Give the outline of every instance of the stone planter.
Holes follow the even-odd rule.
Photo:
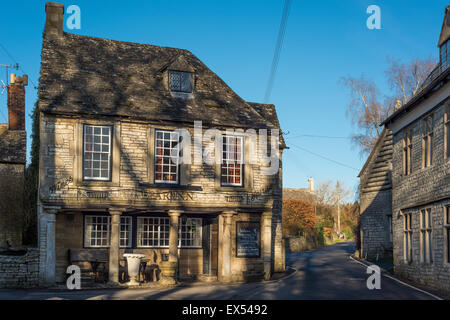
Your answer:
[[[141,254],[124,254],[124,257],[127,259],[128,273],[130,280],[127,284],[130,285],[139,285],[139,283],[137,280],[139,274],[139,270],[141,259],[145,257],[145,255]]]

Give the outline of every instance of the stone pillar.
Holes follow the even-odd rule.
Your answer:
[[[269,280],[271,276],[272,270],[271,266],[272,266],[271,256],[272,246],[272,211],[267,211],[262,214],[261,219],[261,229],[262,251],[262,255],[264,266],[264,279]]]
[[[223,232],[222,247],[222,278],[224,282],[231,282],[231,244],[232,246],[231,232],[232,218],[235,213],[234,211],[225,211],[222,213],[224,224]]]
[[[163,282],[168,283],[175,283],[177,279],[178,267],[178,248],[179,222],[179,218],[183,210],[169,210],[168,214],[170,218],[169,244],[169,261],[161,266],[163,277]]]
[[[109,282],[114,283],[119,283],[119,248],[120,243],[119,239],[120,233],[120,216],[124,210],[122,209],[110,208],[109,212],[111,216],[111,225],[109,257]]]
[[[40,221],[45,223],[45,227],[41,230],[46,232],[44,234],[45,240],[41,249],[46,257],[43,259],[44,265],[40,267],[43,268],[43,278],[45,285],[51,285],[55,284],[56,276],[56,257],[55,232],[56,214],[60,208],[55,208],[43,207],[43,219]]]

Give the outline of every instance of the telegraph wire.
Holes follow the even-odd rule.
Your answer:
[[[302,147],[300,147],[294,144],[290,143],[290,145],[308,153],[309,153],[325,160],[332,162],[341,166],[349,168],[354,170],[359,171],[359,169],[353,167],[348,165],[332,159],[322,155],[316,153]]]
[[[286,136],[287,139],[292,139],[304,137],[320,138],[337,139],[352,139],[351,137],[339,136],[333,136],[321,135],[305,134],[301,134],[303,135],[290,136]]]
[[[2,43],[0,43],[0,46],[7,55],[14,63],[18,65],[20,70],[23,74],[27,74],[29,79],[33,85],[35,90],[37,87],[35,83],[31,77],[30,74],[26,73],[18,63],[17,60],[13,57]]]
[[[286,27],[288,19],[289,12],[290,10],[291,0],[285,0],[280,27],[278,35],[275,49],[272,63],[269,77],[267,85],[265,94],[264,103],[268,103],[271,93],[276,72],[277,69],[283,42],[286,31]]]

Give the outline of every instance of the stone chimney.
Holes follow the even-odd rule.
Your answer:
[[[8,111],[8,118],[9,130],[25,130],[25,87],[28,83],[28,78],[26,74],[22,77],[18,77],[17,78],[15,74],[11,74],[11,79],[10,83],[7,88],[8,93],[7,97]]]
[[[53,40],[54,39],[58,39],[62,38],[63,34],[63,25],[64,5],[61,3],[47,2],[45,7],[46,13],[46,21],[44,35],[47,39]]]
[[[314,192],[314,180],[312,177],[308,179],[308,189],[310,192]]]

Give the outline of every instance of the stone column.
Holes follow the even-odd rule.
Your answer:
[[[119,239],[120,233],[120,216],[124,210],[122,209],[110,208],[109,212],[111,216],[111,225],[109,257],[109,282],[114,283],[119,283],[119,252],[120,246],[119,248],[120,243]]]
[[[170,218],[169,244],[169,261],[162,266],[162,271],[164,278],[164,282],[169,283],[175,283],[177,278],[178,268],[178,246],[179,238],[178,240],[179,230],[179,218],[183,211],[181,210],[169,210],[168,214]]]
[[[262,257],[264,265],[264,279],[269,280],[271,276],[271,267],[272,263],[271,259],[272,243],[272,211],[267,211],[262,214],[261,219],[261,227],[262,249],[263,249],[262,253]]]
[[[45,223],[46,221],[46,228],[45,234],[46,242],[45,248],[41,248],[45,250],[45,263],[44,280],[47,285],[51,285],[55,283],[56,279],[56,247],[55,240],[56,242],[55,232],[56,214],[60,208],[44,208],[43,209],[46,216]]]
[[[232,246],[231,232],[232,218],[235,213],[234,211],[225,211],[222,213],[224,224],[223,232],[222,247],[222,278],[224,282],[231,282],[231,244]]]

